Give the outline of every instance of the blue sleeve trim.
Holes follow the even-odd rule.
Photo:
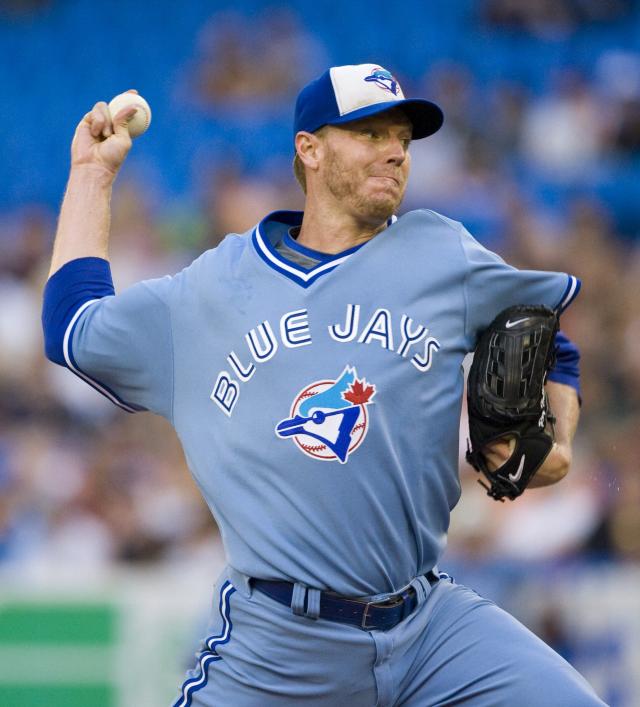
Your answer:
[[[578,347],[560,330],[555,337],[556,361],[548,376],[548,380],[562,384],[569,385],[575,389],[580,398],[580,374],[579,367],[580,355]]]
[[[564,292],[559,302],[555,308],[561,314],[571,303],[577,296],[580,291],[582,283],[580,279],[572,275],[568,275],[568,281]]]
[[[109,262],[103,259],[94,257],[87,257],[69,261],[50,277],[44,289],[42,320],[46,357],[53,362],[66,367],[119,407],[130,413],[145,409],[124,402],[110,389],[81,371],[74,358],[71,347],[73,332],[81,314],[92,304],[101,298],[115,294]]]
[[[62,266],[47,282],[44,291],[42,314],[42,324],[44,336],[45,352],[48,359],[60,365],[67,366],[64,351],[64,339],[70,324],[84,303],[115,294],[109,262],[100,258],[88,257],[73,260]]]

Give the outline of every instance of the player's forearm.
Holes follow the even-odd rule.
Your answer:
[[[110,223],[110,204],[114,175],[99,167],[90,165],[80,165],[72,168],[60,212],[49,275],[53,275],[64,264],[77,258],[90,257],[108,258],[108,247]]]
[[[530,483],[530,487],[537,487],[549,485],[558,482],[568,473],[572,458],[572,444],[579,418],[579,404],[576,390],[571,386],[549,381],[546,385],[546,389],[551,410],[556,418],[555,429],[555,443],[549,455]]]

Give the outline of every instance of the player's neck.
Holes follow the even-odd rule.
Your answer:
[[[363,223],[351,214],[320,206],[307,200],[300,232],[296,240],[299,244],[322,253],[333,254],[339,253],[364,243],[369,240],[386,227],[386,220],[378,224]]]

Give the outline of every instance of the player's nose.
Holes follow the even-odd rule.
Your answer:
[[[400,166],[406,159],[406,142],[396,136],[392,136],[387,140],[386,149],[386,159],[387,163],[392,163]]]

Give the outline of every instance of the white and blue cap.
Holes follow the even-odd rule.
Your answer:
[[[389,71],[374,63],[333,67],[308,84],[300,91],[296,103],[294,123],[294,137],[300,131],[314,132],[325,125],[338,125],[369,116],[400,106],[413,124],[413,139],[424,138],[437,132],[443,124],[443,112],[437,105],[424,99],[406,99],[398,82]]]

